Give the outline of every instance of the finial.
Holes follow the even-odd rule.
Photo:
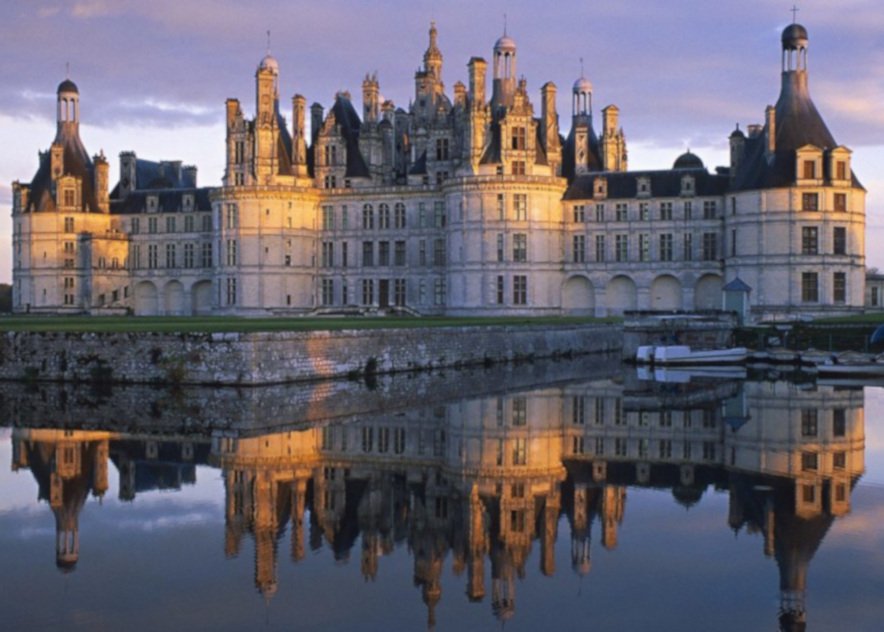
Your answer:
[[[582,57],[580,57],[581,74],[581,78],[585,76],[584,69],[584,58]]]
[[[271,32],[269,29],[266,31],[267,41],[267,54],[269,55],[271,52]]]
[[[793,24],[798,22],[797,21],[797,14],[799,10],[799,8],[795,5],[794,4],[792,8],[790,11],[792,12],[793,16]]]
[[[68,60],[65,65],[66,69],[65,70],[65,78],[68,79],[70,78],[70,63]]]
[[[508,35],[507,34],[507,13],[505,12],[503,16],[504,18],[504,36]]]

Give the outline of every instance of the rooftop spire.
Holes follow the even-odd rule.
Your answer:
[[[794,24],[797,23],[797,13],[799,12],[799,8],[795,5],[793,5],[792,9],[789,11],[791,11],[793,15],[793,19],[792,23]]]

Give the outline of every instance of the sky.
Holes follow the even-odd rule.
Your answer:
[[[181,160],[198,166],[200,185],[219,185],[224,163],[224,100],[239,97],[246,112],[254,112],[254,73],[269,44],[280,65],[281,108],[287,113],[294,93],[329,107],[338,90],[350,90],[358,106],[364,74],[377,71],[382,95],[405,108],[414,92],[413,78],[426,48],[429,23],[435,19],[444,60],[443,77],[449,96],[457,79],[467,83],[467,61],[474,55],[490,60],[493,44],[505,28],[518,45],[517,73],[526,77],[531,97],[539,113],[540,87],[551,80],[559,87],[558,107],[562,130],[570,128],[570,88],[582,69],[592,82],[596,128],[602,107],[613,103],[619,106],[632,169],[668,168],[677,155],[689,148],[710,168],[727,163],[727,137],[735,126],[763,122],[765,105],[776,103],[780,82],[780,31],[792,21],[791,2],[745,0],[711,3],[699,0],[627,0],[539,2],[526,0],[376,0],[372,2],[275,0],[249,2],[219,0],[5,0],[0,39],[0,282],[11,281],[11,181],[30,182],[37,168],[37,150],[47,150],[55,134],[55,89],[67,73],[78,84],[81,98],[81,136],[90,154],[102,150],[111,160],[111,182],[116,182],[119,152],[130,150],[147,159]],[[884,17],[879,0],[799,1],[797,20],[809,29],[810,93],[837,141],[853,150],[854,171],[867,189],[867,265],[884,268],[884,252],[875,247],[884,237],[884,108]]]

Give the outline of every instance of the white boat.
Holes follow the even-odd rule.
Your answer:
[[[680,365],[729,364],[745,362],[748,354],[746,347],[738,347],[729,349],[698,350],[694,351],[688,346],[676,345],[658,346],[654,348],[653,361],[655,365]]]
[[[871,362],[842,363],[838,362],[828,362],[817,365],[817,375],[824,376],[851,377],[864,376],[872,377],[877,376],[884,376],[884,363],[879,363]]]
[[[640,364],[652,364],[654,357],[654,351],[655,347],[652,345],[646,345],[642,346],[639,346],[636,353],[636,362]]]

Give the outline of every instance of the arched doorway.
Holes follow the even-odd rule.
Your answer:
[[[654,310],[681,310],[683,305],[682,292],[682,286],[678,279],[671,275],[661,275],[654,280],[651,286],[650,307]]]
[[[571,315],[593,315],[595,304],[594,290],[592,284],[586,277],[580,276],[574,276],[566,280],[562,290],[562,305],[564,313]]]
[[[167,315],[178,316],[185,315],[184,292],[184,288],[180,281],[174,280],[167,283],[164,289],[164,313]]]
[[[191,289],[192,314],[197,315],[207,315],[212,313],[212,282],[207,280],[203,280],[195,283]]]
[[[721,309],[722,305],[722,281],[720,276],[712,274],[708,274],[702,276],[697,282],[695,289],[695,309],[700,310],[714,310]]]
[[[613,278],[609,283],[606,290],[606,299],[609,315],[621,315],[624,311],[636,309],[637,299],[637,291],[635,283],[632,279],[626,276],[621,275]]]
[[[156,287],[151,281],[142,281],[136,285],[135,292],[135,311],[136,315],[151,316],[158,314],[158,292]]]

